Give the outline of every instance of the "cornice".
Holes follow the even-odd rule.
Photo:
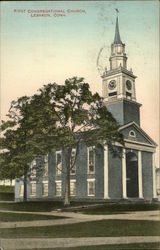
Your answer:
[[[133,121],[134,122],[130,122],[126,124],[121,126],[119,129],[120,131],[128,127],[133,125],[144,137],[152,144],[149,146],[156,147],[158,146],[156,142],[141,128],[137,123]],[[133,143],[138,143],[135,141],[133,141]],[[141,144],[143,144],[142,142]]]
[[[105,105],[106,103],[108,105],[117,103],[122,102],[128,102],[136,105],[140,107],[141,106],[143,105],[135,101],[125,98],[118,98],[120,99],[117,98],[113,99],[115,98],[112,99],[110,99],[107,101],[106,102],[104,98]]]
[[[107,78],[109,76],[115,75],[121,73],[123,73],[130,76],[135,79],[136,78],[138,77],[134,75],[133,75],[132,71],[130,71],[122,67],[119,67],[119,68],[111,70],[108,71],[103,74],[105,75],[100,76],[104,79]]]

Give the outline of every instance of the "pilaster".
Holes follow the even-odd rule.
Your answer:
[[[104,199],[108,199],[109,197],[108,182],[108,145],[105,145],[104,148]]]
[[[139,198],[141,198],[142,200],[143,196],[143,192],[142,177],[142,156],[141,151],[138,151],[138,180],[139,194]]]
[[[122,192],[123,199],[126,199],[127,197],[126,181],[126,149],[123,148],[122,155],[122,190],[123,194]]]
[[[152,170],[153,174],[152,172],[153,178],[153,198],[157,198],[156,189],[156,181],[155,168],[155,153],[153,153],[152,156]]]

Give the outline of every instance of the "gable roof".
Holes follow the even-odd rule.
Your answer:
[[[122,131],[126,129],[126,128],[133,127],[146,139],[149,144],[151,144],[151,145],[156,147],[157,145],[155,141],[140,127],[137,123],[133,121],[134,122],[130,122],[124,125],[119,128],[119,131]]]

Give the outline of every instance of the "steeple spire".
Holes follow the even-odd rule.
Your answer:
[[[116,21],[115,35],[114,40],[114,44],[122,44],[121,38],[120,37],[119,28],[118,19],[118,15]]]
[[[121,68],[123,68],[127,69],[127,59],[125,51],[125,45],[121,40],[119,31],[118,16],[118,9],[115,9],[117,13],[116,23],[115,32],[114,42],[111,45],[111,55],[109,61],[110,59],[110,70]]]

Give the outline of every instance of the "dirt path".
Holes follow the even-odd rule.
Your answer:
[[[156,236],[146,236],[148,237],[140,236],[134,236],[130,237],[103,237],[75,238],[53,238],[55,239],[49,238],[32,238],[32,240],[28,238],[14,239],[1,239],[0,242],[0,246],[5,250],[33,249],[33,248],[37,249],[48,248],[52,248],[52,249],[60,247],[68,247],[89,246],[97,245],[114,244],[119,244],[140,243],[145,243],[160,242],[160,238]]]
[[[143,220],[160,221],[160,211],[157,211],[133,212],[121,214],[105,215],[91,215],[79,213],[69,212],[41,212],[25,212],[15,211],[13,212],[9,211],[12,213],[17,213],[24,214],[22,213],[33,214],[38,214],[60,216],[66,217],[66,219],[61,219],[55,220],[57,219],[43,220],[26,221],[10,222],[0,222],[0,228],[8,228],[29,227],[34,227],[49,226],[60,225],[73,224],[77,223],[90,221],[107,220],[115,219],[118,220]],[[9,213],[6,211],[0,210],[0,212],[5,212]]]

